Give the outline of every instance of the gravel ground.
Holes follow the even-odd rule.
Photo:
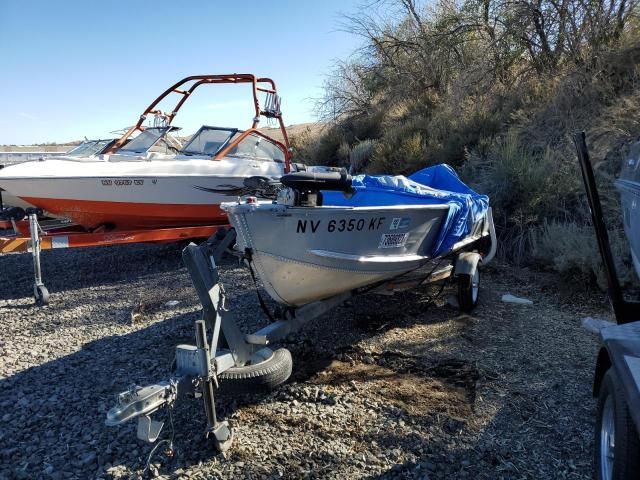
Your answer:
[[[169,458],[162,451],[152,458],[151,474],[166,478],[586,478],[590,476],[595,402],[589,394],[598,341],[579,327],[583,316],[610,316],[602,294],[573,295],[563,292],[562,284],[552,275],[493,264],[484,270],[481,304],[473,316],[459,314],[441,299],[430,302],[431,289],[387,297],[365,296],[322,317],[282,344],[293,353],[294,371],[289,382],[266,396],[218,398],[219,413],[231,420],[235,433],[234,447],[225,455],[215,454],[203,436],[206,421],[199,401],[186,401],[173,409],[175,454]],[[50,306],[39,308],[32,305],[30,257],[26,255],[0,255],[0,478],[135,478],[143,472],[151,447],[135,438],[135,422],[115,429],[104,426],[104,417],[120,392],[135,383],[144,384],[167,378],[176,343],[192,343],[193,321],[199,318],[199,307],[177,247],[141,245],[43,252],[42,262],[46,283],[52,293]],[[221,275],[230,296],[230,305],[243,328],[250,330],[265,324],[247,271],[231,259],[221,265]],[[502,293],[527,297],[535,301],[534,307],[500,303]],[[165,426],[164,438],[173,433]]]

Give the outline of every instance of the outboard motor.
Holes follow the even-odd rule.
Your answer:
[[[276,199],[281,186],[280,180],[262,176],[253,176],[244,179],[243,182],[244,188],[242,192],[242,196],[249,195],[259,197],[259,198]]]
[[[285,175],[280,180],[282,184],[288,188],[281,190],[278,196],[278,203],[292,206],[305,207],[311,207],[322,206],[323,202],[321,190],[337,191],[341,191],[347,194],[353,193],[352,182],[351,176],[343,169],[338,172],[324,172],[320,173],[307,171],[293,173]]]

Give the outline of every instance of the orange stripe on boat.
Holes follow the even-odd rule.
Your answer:
[[[118,229],[137,229],[208,225],[226,220],[226,215],[218,205],[153,204],[147,203],[115,202],[22,197],[26,201],[56,215],[69,218],[74,222],[87,228],[93,228],[106,224],[112,224]]]

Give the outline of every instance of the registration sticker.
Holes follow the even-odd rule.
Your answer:
[[[408,232],[406,233],[383,234],[380,241],[379,248],[390,248],[401,247],[405,245],[409,234]]]
[[[410,225],[411,220],[410,217],[406,217],[400,218],[397,217],[392,219],[389,229],[394,230],[406,228]]]

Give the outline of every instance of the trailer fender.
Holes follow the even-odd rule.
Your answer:
[[[597,398],[599,395],[600,390],[604,376],[608,370],[611,366],[611,361],[607,347],[601,347],[597,358],[594,375],[593,386],[593,396]]]
[[[465,274],[472,276],[475,274],[476,270],[481,259],[481,254],[474,252],[462,252],[457,258],[455,263],[454,272],[454,276]]]

